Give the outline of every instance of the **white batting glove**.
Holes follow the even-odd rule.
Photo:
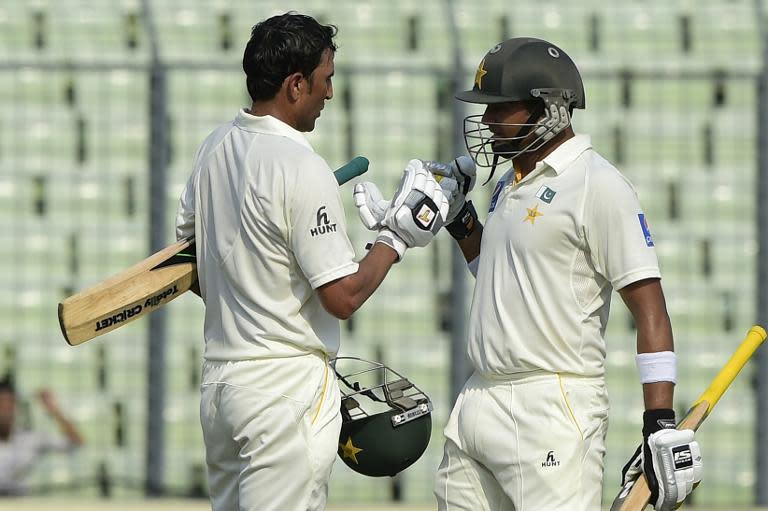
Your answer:
[[[383,225],[399,237],[409,248],[426,246],[444,224],[449,208],[448,201],[434,177],[426,168],[422,160],[412,159],[406,166],[398,188],[385,215]]]
[[[476,181],[476,166],[474,161],[467,156],[463,155],[456,158],[449,164],[430,161],[423,162],[430,172],[435,175],[437,180],[445,192],[451,190],[452,194],[445,193],[449,200],[449,211],[446,220],[446,224],[453,222],[464,206],[467,194],[473,189]],[[449,179],[454,180],[456,188],[454,192],[452,184],[444,183]]]
[[[364,226],[369,230],[376,231],[381,229],[383,220],[387,210],[389,209],[391,201],[383,199],[381,192],[375,184],[371,182],[363,182],[355,185],[353,194],[355,206],[358,210],[358,214]],[[435,177],[439,183],[444,195],[448,199],[449,207],[449,214],[458,192],[459,185],[452,177],[444,177],[438,174]],[[424,161],[425,166],[430,165],[446,167],[446,164],[441,164],[436,162]]]
[[[653,471],[658,487],[658,497],[655,502],[651,502],[656,511],[669,511],[677,509],[700,481],[702,477],[703,465],[699,444],[694,439],[694,430],[663,429],[650,435],[647,441],[652,460]],[[640,454],[646,467],[645,450]]]
[[[354,190],[354,203],[358,210],[359,217],[366,228],[375,231],[381,229],[383,220],[386,212],[390,206],[390,201],[384,199],[378,187],[373,182],[363,182],[355,185]]]

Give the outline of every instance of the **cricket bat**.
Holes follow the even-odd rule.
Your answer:
[[[104,334],[151,313],[189,290],[197,282],[195,240],[191,237],[170,245],[131,267],[66,299],[58,305],[58,318],[64,338],[72,347]],[[359,155],[333,173],[340,185],[368,171],[369,160]]]
[[[731,357],[712,381],[709,386],[693,405],[683,420],[677,425],[677,429],[691,429],[696,431],[710,413],[719,400],[739,373],[768,335],[761,326],[753,326],[745,338]],[[641,474],[637,480],[623,487],[611,506],[611,511],[643,511],[649,503],[650,491],[646,478]]]

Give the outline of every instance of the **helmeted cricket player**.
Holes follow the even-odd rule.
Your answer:
[[[637,360],[645,404],[642,448],[625,469],[624,478],[637,478],[641,470],[649,481],[656,510],[673,509],[701,478],[701,458],[692,431],[679,432],[674,429],[673,391],[677,376],[671,326],[666,309],[654,244],[645,215],[631,183],[592,148],[589,136],[575,134],[570,124],[574,108],[585,108],[584,88],[577,67],[563,50],[543,40],[515,37],[493,47],[478,64],[473,89],[456,95],[458,100],[486,105],[484,114],[465,118],[465,139],[476,164],[494,169],[499,162],[512,161],[513,166],[497,181],[484,228],[469,201],[449,227],[477,278],[470,315],[468,352],[475,371],[458,398],[445,431],[444,456],[437,474],[435,490],[440,509],[496,509],[567,511],[600,510],[608,403],[604,380],[605,332],[612,290],[618,291],[637,325]],[[675,448],[691,453],[691,463],[678,467],[668,457]]]
[[[339,318],[346,319],[373,293],[392,265],[411,247],[426,245],[442,225],[448,210],[447,200],[433,176],[417,161],[408,164],[372,248],[358,264],[347,234],[344,213],[336,181],[326,162],[316,154],[302,132],[312,131],[326,101],[332,99],[336,27],[321,25],[310,16],[290,13],[266,19],[254,27],[244,53],[243,64],[253,105],[210,134],[198,151],[191,176],[181,196],[177,219],[177,237],[195,236],[199,290],[205,304],[205,346],[200,410],[213,510],[295,511],[324,509],[329,479],[338,444],[341,424],[339,388],[328,362],[339,348]]]
[[[609,403],[604,380],[605,332],[612,290],[618,291],[637,325],[637,362],[644,395],[643,443],[623,471],[625,485],[644,473],[652,490],[651,501],[657,510],[674,509],[701,479],[701,456],[692,431],[674,431],[673,391],[676,378],[676,361],[654,244],[647,220],[631,182],[592,148],[589,136],[575,134],[570,124],[574,108],[585,109],[585,94],[578,68],[563,50],[544,40],[520,37],[493,46],[476,69],[473,89],[456,95],[462,101],[486,105],[484,114],[466,117],[464,130],[467,147],[477,166],[490,167],[492,177],[497,166],[512,161],[512,166],[496,183],[484,227],[467,197],[475,182],[475,167],[457,161],[442,168],[458,182],[459,193],[451,203],[445,229],[456,239],[476,280],[469,322],[468,354],[475,371],[458,397],[445,430],[444,456],[436,475],[435,491],[440,511],[598,511],[601,507],[604,453]],[[363,192],[357,204],[367,226],[372,203]]]

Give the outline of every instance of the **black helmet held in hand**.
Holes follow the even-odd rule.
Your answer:
[[[347,466],[359,473],[370,477],[394,476],[417,461],[426,449],[431,435],[431,418],[432,404],[428,397],[409,380],[385,365],[351,357],[340,357],[331,362],[340,381],[342,425],[339,441],[338,454]],[[367,402],[363,409],[363,401]]]

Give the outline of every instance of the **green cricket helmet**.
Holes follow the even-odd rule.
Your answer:
[[[340,357],[331,361],[340,382],[342,424],[339,441],[338,454],[347,466],[359,473],[370,477],[394,476],[417,461],[426,449],[431,435],[431,419],[432,403],[424,393],[406,378],[385,365],[354,357]],[[362,401],[367,401],[364,409]]]
[[[576,65],[564,51],[552,43],[540,39],[525,37],[516,37],[498,44],[489,50],[478,66],[472,89],[458,93],[455,97],[464,102],[490,105],[498,103],[521,102],[533,102],[535,106],[528,120],[521,124],[499,123],[486,123],[482,121],[483,115],[471,115],[465,118],[464,125],[465,142],[471,156],[478,166],[495,168],[500,157],[511,160],[522,153],[536,151],[571,124],[570,113],[573,108],[585,109],[585,96],[583,83]],[[515,137],[502,137],[499,133],[501,126],[520,126]]]

